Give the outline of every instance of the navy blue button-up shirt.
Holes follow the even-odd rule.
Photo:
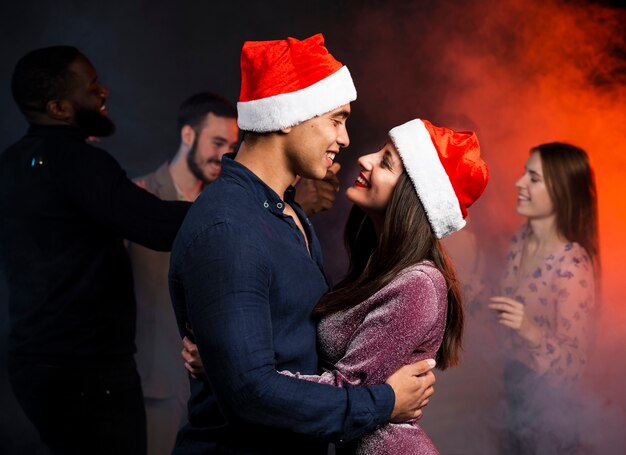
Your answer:
[[[322,441],[356,438],[387,422],[394,404],[393,390],[388,386],[337,388],[281,375],[277,372],[283,370],[317,375],[316,328],[310,312],[329,287],[323,271],[320,246],[310,223],[299,206],[293,200],[293,189],[286,192],[285,199],[297,212],[309,239],[310,255],[302,234],[291,217],[283,213],[285,201],[243,165],[225,156],[219,179],[205,190],[189,211],[173,247],[170,269],[170,290],[181,333],[189,335],[186,324],[191,324],[208,378],[206,382],[192,380],[192,396],[189,403],[189,424],[180,431],[174,454],[211,453],[225,451],[231,453],[325,453],[327,444]]]

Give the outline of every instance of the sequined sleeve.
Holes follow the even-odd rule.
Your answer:
[[[334,370],[324,372],[321,376],[293,375],[302,379],[339,386],[363,384],[367,385],[384,383],[387,378],[401,366],[415,361],[434,357],[442,340],[444,330],[447,305],[447,292],[445,280],[438,270],[430,266],[408,269],[362,304],[369,304],[369,311],[350,339],[345,354],[334,366]]]

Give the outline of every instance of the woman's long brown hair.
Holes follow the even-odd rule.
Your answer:
[[[423,207],[407,174],[403,173],[400,177],[390,199],[386,212],[383,230],[378,239],[371,219],[359,208],[355,205],[350,212],[344,235],[344,240],[349,258],[349,266],[347,274],[332,290],[322,298],[315,308],[314,314],[319,317],[350,308],[362,302],[391,282],[404,269],[425,260],[430,260],[445,278],[448,290],[447,318],[443,342],[436,355],[437,366],[441,369],[456,365],[458,361],[463,327],[463,313],[461,296],[454,271],[445,251],[433,232]]]
[[[540,155],[546,186],[556,212],[556,223],[559,234],[569,241],[578,243],[584,248],[592,261],[597,275],[600,269],[598,231],[598,220],[597,195],[594,175],[586,152],[578,147],[565,143],[554,142],[540,145],[531,149],[531,153],[536,152]]]

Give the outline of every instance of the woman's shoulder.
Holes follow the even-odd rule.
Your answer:
[[[592,269],[592,262],[587,252],[583,246],[576,242],[568,242],[563,246],[562,250],[548,258],[552,260],[559,269]]]
[[[583,246],[576,242],[568,242],[563,246],[562,256],[578,257],[579,258],[588,261],[590,259],[587,252]]]
[[[397,287],[416,288],[430,287],[447,289],[445,278],[441,271],[430,260],[425,260],[407,267],[400,271],[390,284]]]
[[[391,308],[402,313],[404,318],[417,318],[423,323],[437,317],[445,310],[447,299],[447,283],[441,271],[437,269],[433,263],[429,261],[422,262],[406,267],[396,275],[392,282],[379,292],[376,300],[384,304],[386,308]]]
[[[437,274],[441,275],[441,273],[432,261],[428,260],[424,260],[414,264],[408,266],[400,271],[398,275],[409,274],[425,274],[430,275]]]

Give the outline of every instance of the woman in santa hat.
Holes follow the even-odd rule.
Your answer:
[[[429,121],[416,119],[390,130],[386,144],[378,151],[359,158],[361,172],[346,194],[353,203],[345,231],[345,241],[350,261],[347,276],[321,299],[314,312],[318,319],[318,341],[325,372],[319,376],[292,374],[298,378],[341,386],[384,384],[387,377],[401,366],[422,359],[435,358],[440,370],[457,364],[463,326],[463,313],[460,294],[454,271],[439,240],[463,227],[468,207],[481,195],[488,179],[488,168],[480,157],[478,141],[474,132],[459,132],[434,126]],[[390,423],[363,438],[337,446],[339,453],[378,454],[429,454],[438,453],[432,442],[415,421],[400,424]]]

